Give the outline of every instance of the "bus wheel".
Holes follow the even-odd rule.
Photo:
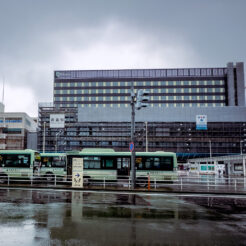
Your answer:
[[[50,182],[54,181],[54,174],[52,173],[46,173],[46,177],[45,175],[46,179],[47,180],[45,181]]]
[[[148,183],[148,178],[146,177],[138,177],[136,180],[136,185],[140,187],[147,187]]]
[[[90,184],[90,177],[88,176],[84,176],[83,179],[83,185],[85,186],[89,186]]]

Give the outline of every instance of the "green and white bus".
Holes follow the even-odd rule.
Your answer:
[[[24,150],[0,150],[0,179],[2,180],[6,180],[9,175],[9,177],[20,178],[29,178],[33,176],[38,169],[40,165],[40,154],[33,150],[28,149]]]
[[[58,179],[65,178],[67,173],[66,168],[66,154],[64,153],[42,153],[40,154],[41,158],[41,167],[39,172],[39,176],[44,177],[49,181],[55,180],[54,179],[56,176]]]
[[[67,172],[68,176],[72,175],[72,166],[73,158],[83,158],[84,168],[84,179],[86,183],[89,180],[104,180],[115,181],[121,179],[128,178],[131,174],[131,152],[116,152],[112,149],[84,149],[79,152],[73,152],[67,153]],[[151,181],[155,180],[158,182],[169,181],[173,181],[177,180],[177,161],[176,154],[171,152],[136,152],[136,157],[135,162],[137,183],[141,182],[145,184],[149,176]]]

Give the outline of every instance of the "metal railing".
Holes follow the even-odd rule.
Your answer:
[[[136,180],[136,190],[148,190],[180,192],[184,192],[227,193],[246,193],[246,177],[230,177],[210,175],[197,175],[195,176],[180,176],[175,180],[159,180],[154,177],[138,177]],[[54,175],[22,177],[16,174],[7,175],[3,174],[0,174],[0,186],[16,186],[39,187],[49,187],[53,188],[57,187],[66,188],[72,188],[72,176],[62,176]],[[114,175],[110,176],[110,175],[105,176],[101,175],[95,175],[92,177],[84,177],[83,188],[86,189],[110,189],[131,190],[131,176],[118,176],[116,180]]]

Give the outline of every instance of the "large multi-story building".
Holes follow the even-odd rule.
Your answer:
[[[139,89],[146,89],[150,91],[150,103],[149,107],[136,112],[136,150],[162,151],[173,151],[178,153],[179,158],[184,157],[229,154],[246,152],[246,115],[244,85],[244,70],[243,63],[228,63],[227,67],[217,68],[154,69],[115,70],[75,71],[54,71],[54,101],[52,105],[39,104],[39,122],[38,149],[49,151],[65,151],[87,147],[101,147],[127,151],[130,139],[130,121],[131,117],[130,98],[130,90],[133,82],[135,91]],[[50,128],[50,115],[65,114],[65,128]],[[197,130],[196,119],[197,115],[206,115],[208,123],[205,130]]]
[[[149,90],[151,98],[150,107],[213,107],[236,106],[245,106],[244,79],[244,72],[243,63],[238,63],[234,66],[232,63],[228,63],[227,67],[217,68],[198,68],[176,69],[146,69],[120,70],[70,71],[55,71],[54,76],[54,104],[60,107],[111,107],[115,107],[120,108],[129,107],[131,84],[133,83],[135,89],[139,89],[143,88]]]

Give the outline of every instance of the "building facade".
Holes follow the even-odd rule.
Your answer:
[[[245,106],[244,79],[244,67],[243,63],[236,63],[236,66],[228,62],[227,67],[217,68],[198,68],[176,69],[144,69],[122,70],[104,70],[86,71],[82,70],[74,71],[55,71],[54,76],[54,104],[60,107],[103,107],[120,108],[129,107],[131,84],[133,83],[135,90],[143,88],[150,91],[150,107],[166,108],[167,107],[213,107],[236,106]]]
[[[37,145],[34,140],[33,142],[32,140],[34,135],[35,138],[37,134],[37,125],[31,117],[30,117],[25,113],[21,113],[1,112],[0,115],[0,149],[8,150],[19,149],[26,149],[28,148],[37,149]]]
[[[139,89],[146,89],[150,91],[150,103],[149,107],[136,112],[136,142],[135,147],[137,151],[172,151],[177,153],[180,159],[184,160],[188,157],[199,157],[211,155],[222,155],[246,152],[246,115],[244,85],[244,74],[243,63],[228,63],[226,67],[220,68],[157,69],[132,70],[54,71],[54,102],[50,104],[39,104],[39,113],[38,150],[57,151],[61,152],[91,147],[96,148],[112,148],[118,151],[129,151],[131,110],[130,105],[130,90],[133,82],[135,92]],[[64,128],[58,128],[50,127],[50,115],[63,114],[65,118]],[[206,115],[208,121],[206,130],[197,130],[196,121],[196,115]]]

